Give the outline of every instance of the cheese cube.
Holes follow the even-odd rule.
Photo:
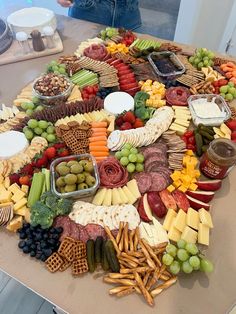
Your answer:
[[[12,195],[10,191],[3,191],[2,193],[1,191],[0,198],[0,203],[4,203],[9,202],[11,201],[11,197]]]
[[[192,150],[187,150],[185,153],[185,154],[190,156],[194,156],[194,154]]]
[[[140,196],[141,198],[141,196],[140,192],[138,188],[137,181],[134,179],[130,181],[127,184],[127,186],[131,193],[138,199]]]
[[[10,231],[15,232],[20,228],[22,227],[23,222],[23,218],[22,216],[18,216],[18,217],[13,218],[6,228],[6,229]]]
[[[20,190],[19,190],[15,193],[14,194],[11,199],[16,203],[22,199],[25,195],[25,193]]]
[[[14,211],[16,211],[23,207],[23,206],[27,204],[27,199],[26,198],[22,198],[21,200],[17,202],[14,206]]]
[[[181,180],[177,180],[173,182],[174,187],[177,188],[182,184]]]
[[[21,186],[21,191],[25,193],[25,195],[28,195],[29,187],[30,186],[24,185]]]
[[[184,193],[187,191],[188,187],[188,185],[186,188],[186,186],[182,184],[178,189],[179,190],[183,192]]]
[[[176,242],[179,240],[180,240],[181,236],[181,232],[177,229],[176,228],[174,225],[175,222],[174,220],[171,226],[169,231],[168,232],[168,238],[173,241]],[[175,220],[175,218],[173,219]]]
[[[193,191],[197,190],[198,186],[196,184],[192,183],[189,185],[189,189],[192,191]]]
[[[213,228],[212,217],[211,219],[211,214],[203,208],[202,208],[197,212],[199,213],[200,221],[203,224],[210,228]]]
[[[195,210],[190,207],[191,208],[188,208],[187,216],[186,219],[186,223],[188,226],[193,228],[194,229],[198,230],[199,222],[200,222],[199,215],[198,211]]]
[[[181,209],[180,209],[175,219],[174,220],[174,225],[176,229],[177,229],[181,232],[183,232],[184,229],[186,225],[186,218],[187,214]]]
[[[26,206],[24,206],[22,207],[16,211],[14,211],[14,213],[21,216],[25,216],[26,212],[28,209]]]
[[[176,181],[180,179],[181,177],[181,171],[174,171],[170,176],[174,182],[175,181]]]
[[[196,243],[198,235],[198,233],[194,230],[189,227],[190,226],[185,226],[185,227],[181,236],[181,239],[185,240],[188,243]]]
[[[169,185],[167,188],[167,189],[170,193],[174,191],[175,189],[175,188],[173,185]]]
[[[15,193],[18,191],[16,190],[20,190],[20,186],[16,183],[15,183],[11,185],[10,186],[8,189],[10,192]]]
[[[171,225],[172,225],[173,220],[176,216],[177,214],[175,210],[174,212],[174,210],[170,208],[169,210],[168,208],[168,211],[165,217],[165,219],[163,223],[163,228],[168,231],[169,230]]]
[[[201,223],[199,223],[198,239],[198,243],[206,245],[209,245],[209,230],[210,230],[208,226],[204,225]]]

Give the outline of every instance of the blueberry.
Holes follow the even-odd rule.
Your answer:
[[[40,258],[41,260],[41,261],[45,262],[47,259],[47,258],[43,253]]]
[[[43,239],[46,239],[44,240],[48,239],[49,236],[46,232],[43,236]]]
[[[46,257],[50,257],[48,256],[52,255],[53,251],[52,253],[52,249],[45,249],[43,252]]]
[[[23,249],[26,244],[26,242],[25,241],[21,241],[18,243],[18,247],[21,249]]]
[[[23,248],[23,252],[26,254],[27,254],[31,251],[30,250],[28,246],[24,246]]]
[[[41,252],[39,253],[38,251],[35,256],[37,258],[35,259],[40,259],[42,254]]]
[[[36,255],[36,253],[33,249],[30,253],[31,258],[32,257],[35,257]]]
[[[52,237],[52,239],[57,240],[58,240],[60,236],[57,234],[53,234]]]
[[[57,233],[60,234],[63,232],[63,228],[61,227],[57,227],[56,230]]]
[[[48,231],[52,234],[56,233],[56,228],[53,227]]]
[[[42,235],[39,233],[37,233],[35,237],[36,240],[38,241],[42,240]]]
[[[41,250],[41,245],[39,244],[37,244],[36,248],[37,250]]]
[[[33,243],[32,239],[28,239],[26,242],[27,247],[28,246],[31,246]]]
[[[26,232],[21,232],[20,235],[20,239],[26,239],[27,237],[25,233]]]
[[[56,244],[56,241],[53,239],[50,239],[46,242],[49,242],[47,243],[53,246]]]
[[[40,245],[41,247],[43,249],[47,248],[47,243],[43,241],[43,243],[42,241]]]
[[[30,246],[31,250],[36,250],[37,247],[36,244],[34,244],[34,243]]]
[[[30,224],[26,222],[23,223],[23,228],[27,229],[30,228]]]

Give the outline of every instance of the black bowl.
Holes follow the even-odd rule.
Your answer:
[[[13,40],[13,35],[8,25],[5,21],[0,18],[0,54],[4,53],[11,45]]]

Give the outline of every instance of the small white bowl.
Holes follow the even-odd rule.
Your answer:
[[[14,12],[8,16],[7,21],[11,28],[14,33],[21,32],[25,32],[31,38],[30,34],[33,30],[37,29],[39,31],[43,34],[43,28],[46,26],[51,26],[55,32],[57,25],[57,23],[55,15],[53,11],[44,8],[36,7],[31,7],[29,8],[25,8]]]

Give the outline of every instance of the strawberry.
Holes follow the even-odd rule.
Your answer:
[[[137,128],[145,126],[144,125],[144,124],[142,120],[138,118],[137,117],[133,125],[133,128]]]
[[[55,158],[56,154],[56,148],[52,146],[53,147],[48,147],[44,152],[45,156],[50,160],[54,158]]]
[[[125,122],[121,125],[120,130],[125,130],[132,129],[133,128],[131,124],[132,123],[126,122]]]
[[[236,131],[233,131],[231,134],[231,140],[236,140]]]
[[[30,176],[22,176],[21,178],[20,176],[19,183],[22,185],[29,185],[30,183]]]
[[[127,111],[129,112],[125,112],[123,115],[123,121],[128,122],[131,124],[132,124],[134,123],[136,118],[133,112],[131,111]]]
[[[9,176],[10,182],[10,184],[16,183],[19,184],[20,175],[15,173],[14,173]]]
[[[64,148],[60,149],[59,149],[58,153],[58,157],[65,157],[69,155],[70,154],[68,149]]]
[[[47,159],[46,155],[39,155],[41,156],[37,159],[36,160],[36,167],[41,168],[46,167],[48,163],[48,159]]]
[[[122,116],[118,116],[115,121],[115,124],[119,127],[123,124],[124,120],[123,122],[123,117]]]
[[[33,168],[32,164],[29,164],[25,165],[22,169],[21,167],[20,173],[24,175],[32,175],[33,173]]]
[[[65,146],[65,144],[63,143],[56,143],[52,146],[56,149],[64,148]]]

